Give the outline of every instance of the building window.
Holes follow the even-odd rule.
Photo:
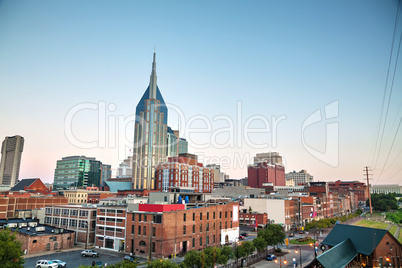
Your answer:
[[[207,220],[209,220],[209,212],[207,212]]]
[[[220,210],[219,215],[220,220],[222,217],[222,212]]]
[[[156,227],[152,227],[152,236],[155,236],[156,234]]]
[[[186,226],[183,226],[183,235],[186,235]]]
[[[230,228],[234,227],[232,226],[232,222],[230,222]]]
[[[77,227],[77,220],[73,219],[70,219],[69,226],[72,227]]]
[[[45,219],[46,224],[49,224],[49,226],[52,222],[52,218],[50,217],[46,217],[46,221]]]
[[[154,254],[155,250],[155,242],[152,242],[152,251]]]
[[[147,220],[147,216],[148,215],[144,214],[144,220],[142,221],[146,222]]]
[[[198,246],[202,247],[202,237],[200,237],[200,245]]]
[[[206,226],[206,230],[208,233],[209,229],[209,223],[207,223]]]
[[[78,214],[78,210],[71,210],[70,213],[71,216],[77,216]]]
[[[183,216],[183,221],[186,222],[186,213],[184,213]]]
[[[209,236],[207,234],[206,239],[206,245],[210,244],[209,243]]]
[[[62,218],[61,221],[61,225],[63,226],[67,226],[68,222],[68,219]]]
[[[225,222],[225,229],[227,229],[227,222]]]
[[[219,225],[219,229],[222,229],[222,222],[220,222]]]
[[[60,209],[55,208],[54,211],[55,216],[56,215],[60,215]]]
[[[215,235],[213,235],[213,243],[215,244],[216,243],[215,239]]]
[[[132,217],[132,221],[135,222],[135,214],[133,212]]]
[[[141,222],[142,220],[142,214],[139,214],[138,217],[138,221]]]
[[[46,208],[46,214],[51,214],[52,212],[52,208]]]
[[[195,225],[193,225],[193,235],[195,232]]]
[[[138,235],[141,235],[141,226],[138,226]]]
[[[202,232],[202,224],[200,224],[200,232]]]
[[[131,233],[134,234],[135,234],[135,226],[133,225],[131,225]]]
[[[87,217],[88,215],[88,210],[80,210],[80,214],[79,212],[80,215],[78,216],[83,217]]]
[[[53,218],[53,224],[55,225],[59,225],[60,221],[60,218]]]
[[[139,243],[139,246],[145,247],[146,245],[145,241],[141,240]]]
[[[225,211],[225,218],[227,218],[227,211]]]
[[[195,245],[195,238],[192,238],[192,246],[194,249]]]
[[[37,243],[37,240],[33,240],[32,244],[33,243]]]
[[[195,221],[195,213],[193,213],[193,221]]]
[[[202,213],[200,213],[200,220],[202,220]]]
[[[215,232],[215,222],[213,222],[213,229]]]
[[[146,235],[146,226],[144,226],[143,229],[143,235]]]
[[[68,216],[69,214],[69,210],[67,209],[62,209],[62,215]]]

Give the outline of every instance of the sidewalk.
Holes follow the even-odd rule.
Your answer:
[[[47,255],[60,253],[65,252],[67,252],[79,250],[84,250],[85,246],[83,245],[75,245],[73,248],[60,250],[48,251],[43,251],[41,252],[24,255],[25,260],[26,259],[34,257],[44,256]]]

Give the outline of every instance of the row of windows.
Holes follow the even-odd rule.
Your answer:
[[[87,221],[83,220],[69,219],[65,218],[61,218],[53,217],[55,218],[50,217],[46,217],[45,219],[45,223],[49,225],[56,225],[72,227],[87,228]],[[95,221],[92,221],[92,228],[94,228],[96,223]]]
[[[100,217],[99,220],[101,221],[105,221],[106,218],[106,222],[111,222],[115,223],[113,222],[122,223],[123,221],[123,219],[119,219],[111,218]]]
[[[69,209],[51,208],[46,208],[45,211],[46,214],[52,214],[53,211],[53,215],[73,216],[78,216],[78,213],[80,217],[86,217],[89,215],[89,211],[87,210],[79,210],[79,213],[77,209]],[[96,217],[96,210],[93,210],[92,212],[92,216]]]
[[[144,235],[144,237],[147,233],[147,227],[145,226],[138,226],[137,229],[137,234],[140,235]],[[152,236],[155,236],[156,234],[156,227],[152,227]],[[131,228],[131,234],[135,234],[135,225],[132,225]]]
[[[117,214],[115,213],[119,214],[123,214],[124,212],[124,210],[107,209],[100,209],[100,213],[106,213],[104,212],[108,213]]]
[[[187,215],[185,212],[183,215],[183,221],[186,222],[187,216]],[[199,218],[202,222],[203,218],[203,213],[201,212],[199,216]],[[210,216],[209,212],[207,212],[206,215],[206,220],[209,220]],[[193,213],[192,218],[193,221],[195,221],[196,217],[196,213]],[[222,219],[222,211],[220,211],[219,214],[219,218]],[[228,218],[228,211],[225,211],[225,218]],[[230,211],[230,218],[232,218],[232,211]],[[215,212],[213,212],[213,219],[215,219]]]

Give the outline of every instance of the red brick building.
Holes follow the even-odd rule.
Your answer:
[[[181,154],[177,157],[169,157],[167,162],[158,164],[156,171],[156,181],[155,186],[157,190],[164,191],[169,191],[169,187],[184,187],[193,189],[195,192],[208,193],[212,192],[214,183],[214,170],[212,169],[203,167],[204,164],[198,163],[197,156],[190,154]]]
[[[88,192],[87,197],[87,203],[92,204],[99,204],[99,200],[102,199],[110,197],[113,197],[117,195],[112,193],[96,192]]]
[[[31,179],[23,179],[19,182],[12,188],[11,188],[9,192],[18,192],[22,191],[30,193],[37,193],[41,194],[46,195],[50,194],[51,190],[38,178],[33,178]]]
[[[45,196],[41,195],[21,194],[14,194],[12,195],[7,195],[0,198],[0,219],[15,218],[19,211],[24,210],[29,210],[43,208],[47,206],[56,205],[68,205],[68,198],[61,196]]]
[[[339,181],[332,182],[328,182],[329,189],[330,191],[334,191],[342,193],[347,192],[345,193],[352,192],[356,197],[357,195],[358,202],[361,203],[365,204],[365,203],[368,198],[367,186],[365,183],[357,181],[343,181],[337,180]]]
[[[173,255],[184,254],[190,250],[200,250],[203,248],[234,242],[239,236],[239,203],[228,203],[221,205],[213,205],[206,207],[184,209],[184,205],[180,204],[171,205],[143,204],[138,205],[140,211],[130,212],[127,213],[127,226],[125,251],[134,255],[150,256],[150,250],[152,258],[157,258],[168,257]]]
[[[239,218],[240,216],[239,221],[240,225],[244,225],[252,227],[260,226],[261,227],[267,226],[265,225],[269,223],[268,220],[268,214],[266,213],[240,213]]]
[[[21,248],[26,254],[30,254],[42,252],[47,251],[53,251],[73,248],[74,244],[75,233],[62,228],[55,228],[50,226],[44,225],[38,225],[34,226],[26,227],[14,229],[11,229],[16,232],[17,239],[23,243]]]
[[[275,164],[270,164],[266,162],[261,162],[248,166],[248,185],[251,187],[261,188],[264,184],[271,183],[275,186],[286,186],[285,175],[285,169],[283,166]]]

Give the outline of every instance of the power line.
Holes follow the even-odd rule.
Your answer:
[[[390,71],[393,52],[396,33],[397,26],[399,18],[399,13],[401,2],[401,0],[398,1],[398,6],[395,21],[393,34],[389,59],[387,74],[385,84],[383,98],[381,107],[380,111],[381,110],[377,132],[375,140],[374,152],[372,162],[372,166],[373,164],[375,155],[376,155],[378,141],[379,139],[379,134],[381,129],[384,110],[385,99],[388,85],[389,75]],[[386,123],[387,113],[385,116],[384,125],[382,129],[382,132],[379,145],[378,146],[378,151],[374,167],[375,170],[377,165],[378,160],[381,150],[381,146],[383,138]],[[389,102],[388,103],[387,111],[388,113]]]

